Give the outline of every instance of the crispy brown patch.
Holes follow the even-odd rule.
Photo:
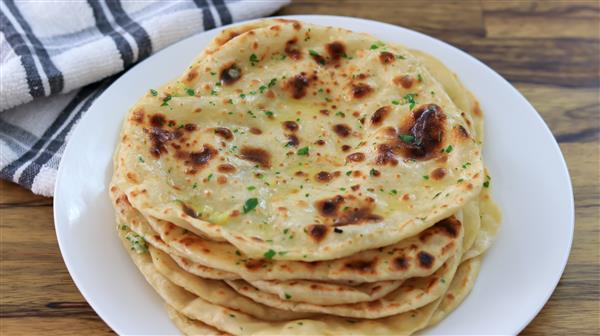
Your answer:
[[[381,301],[382,300],[376,300],[367,303],[368,308],[372,310],[376,310],[381,309],[383,305]]]
[[[445,168],[441,167],[435,169],[430,173],[430,177],[434,180],[440,180],[444,178],[447,173],[447,171]]]
[[[403,88],[408,89],[412,87],[414,83],[414,78],[410,77],[412,76],[405,75],[400,78],[400,83]]]
[[[330,230],[330,227],[327,226],[322,224],[313,224],[306,227],[306,232],[313,241],[317,242],[317,243],[322,241],[326,237]]]
[[[325,48],[330,58],[330,63],[335,64],[339,63],[339,62],[342,57],[346,57],[345,47],[343,43],[338,41],[335,41],[325,45]]]
[[[185,124],[183,128],[185,128],[183,129],[189,132],[192,132],[196,130],[197,128],[198,127],[194,124],[190,123],[186,124]]]
[[[354,98],[359,99],[364,97],[370,94],[373,90],[368,84],[363,83],[360,83],[356,84],[352,84],[352,89],[351,87],[352,94]]]
[[[195,67],[191,69],[187,72],[186,79],[187,82],[191,82],[192,81],[198,77],[198,69],[199,68]]]
[[[345,124],[335,124],[332,129],[337,135],[344,138],[349,136],[350,135],[352,130],[351,130],[350,126],[349,126]]]
[[[214,133],[219,136],[225,139],[225,140],[229,140],[233,139],[233,133],[228,128],[222,127],[218,127],[214,129]]]
[[[376,156],[375,163],[378,165],[385,165],[389,164],[395,167],[398,163],[398,160],[395,158],[397,149],[393,144],[381,144],[377,146],[378,155]]]
[[[401,256],[393,259],[393,265],[394,269],[402,271],[404,271],[408,269],[410,265],[408,258],[405,256]]]
[[[325,171],[321,171],[315,175],[315,179],[320,182],[325,183],[331,181],[333,178],[332,174],[329,174],[331,173]]]
[[[289,57],[294,60],[299,60],[302,58],[302,54],[300,50],[296,48],[297,38],[294,38],[286,42],[284,50],[285,54]]]
[[[249,129],[250,133],[257,135],[258,135],[262,134],[262,130],[258,128],[252,127]]]
[[[302,72],[289,79],[286,86],[289,91],[294,99],[299,99],[305,96],[307,92],[308,87],[310,86],[311,80],[304,72]]]
[[[346,159],[349,162],[360,162],[364,161],[366,157],[364,153],[358,152],[354,153],[353,153],[347,156]]]
[[[343,267],[348,270],[352,271],[356,271],[360,273],[368,273],[373,274],[376,272],[377,258],[372,259],[374,260],[357,260],[346,262]]]
[[[238,157],[245,160],[257,163],[263,168],[270,168],[270,164],[271,154],[267,151],[261,148],[247,146],[243,146],[240,150],[240,154]]]
[[[342,145],[341,149],[342,149],[343,152],[346,152],[350,150],[351,148],[352,150],[352,147],[348,145]]]
[[[164,126],[166,122],[166,117],[162,114],[155,114],[151,116],[150,117],[150,125],[153,127],[159,127],[159,128]]]
[[[288,141],[287,144],[289,146],[297,147],[299,144],[299,139],[296,135],[292,134],[287,136]]]
[[[409,136],[410,140],[403,140],[401,136],[391,144],[394,150],[394,154],[401,154],[406,158],[425,160],[438,156],[444,140],[446,115],[442,112],[442,108],[435,104],[427,104],[419,107],[413,111],[410,117],[401,127],[400,134]]]
[[[320,214],[325,217],[335,217],[337,214],[340,206],[344,201],[344,197],[338,195],[330,199],[326,199],[320,200],[315,203],[315,207]]]
[[[334,220],[334,226],[338,227],[340,226],[360,224],[375,222],[380,221],[384,218],[382,216],[373,213],[373,205],[371,204],[364,205],[366,206],[356,208],[346,209],[339,217]]]
[[[149,129],[144,129],[144,132],[148,134],[151,140],[150,153],[156,158],[160,157],[160,155],[167,152],[166,145],[169,142],[182,136],[182,133],[179,131],[172,132],[162,129],[158,127],[152,127]]]
[[[420,267],[428,269],[432,267],[435,257],[428,253],[424,251],[420,251],[417,255],[418,262]]]
[[[202,150],[194,152],[177,151],[176,158],[183,159],[185,164],[193,167],[195,173],[200,168],[202,168],[208,164],[212,159],[218,155],[218,151],[208,144],[204,144]]]
[[[228,86],[226,85],[231,85],[237,81],[242,77],[242,71],[240,67],[239,67],[234,63],[225,66],[221,69],[220,76],[220,80],[222,84],[223,85]]]
[[[140,124],[142,123],[144,119],[145,113],[143,108],[140,107],[133,111],[132,115],[131,120],[138,124]]]
[[[263,260],[250,259],[245,262],[244,265],[248,271],[256,271],[261,268],[266,266],[267,264],[267,262]]]
[[[372,116],[371,117],[371,121],[372,125],[377,126],[381,124],[382,124],[385,119],[389,114],[391,110],[391,106],[383,106],[376,110]]]
[[[385,51],[384,51],[380,53],[379,58],[380,62],[383,64],[390,64],[394,62],[395,61],[395,57],[392,53]]]
[[[230,164],[220,164],[217,168],[219,172],[224,173],[232,173],[236,171],[236,167]]]
[[[457,238],[462,225],[460,221],[456,218],[453,216],[442,220],[436,223],[434,226],[435,227],[442,229],[441,231],[451,238]]]
[[[299,128],[299,125],[294,121],[286,121],[282,123],[284,129],[292,132],[296,132]]]

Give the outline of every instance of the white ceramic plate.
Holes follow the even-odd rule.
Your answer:
[[[317,24],[337,26],[372,34],[385,41],[397,42],[412,48],[424,50],[445,62],[461,79],[480,101],[485,115],[486,137],[484,154],[493,176],[493,195],[503,210],[504,221],[496,242],[485,258],[479,277],[471,294],[447,319],[424,333],[439,334],[516,334],[528,324],[543,306],[553,291],[562,273],[570,251],[574,222],[573,196],[567,168],[558,146],[548,128],[535,110],[517,90],[490,68],[464,52],[431,37],[397,26],[354,18],[327,16],[296,16],[295,18]],[[191,61],[216,34],[215,30],[196,35],[169,47],[137,65],[120,78],[98,98],[79,123],[66,148],[58,174],[54,204],[55,225],[61,252],[71,275],[82,294],[103,320],[119,334],[175,334],[177,330],[168,318],[162,302],[135,267],[117,237],[113,210],[108,198],[107,187],[112,172],[111,161],[123,117],[128,109],[150,88],[157,87],[182,73]]]

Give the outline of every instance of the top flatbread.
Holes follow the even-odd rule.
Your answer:
[[[484,178],[480,149],[474,138],[475,133],[439,83],[420,62],[402,47],[387,45],[370,36],[339,29],[286,21],[242,33],[200,57],[180,79],[146,95],[131,110],[125,121],[119,148],[115,158],[116,173],[113,182],[125,192],[133,205],[145,215],[192,227],[194,231],[212,240],[227,240],[249,257],[308,261],[338,258],[364,250],[388,245],[414,235],[455,212],[478,194]]]

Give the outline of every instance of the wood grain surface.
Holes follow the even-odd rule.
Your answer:
[[[591,335],[600,334],[600,46],[600,1],[357,1],[296,1],[276,14],[326,14],[362,17],[407,27],[441,39],[473,55],[500,73],[528,98],[551,128],[567,160],[575,192],[576,224],[573,248],[564,274],[556,290],[542,311],[522,333],[528,335],[564,334]],[[52,199],[40,197],[11,183],[0,181],[0,335],[44,334],[49,335],[113,334],[111,330],[92,310],[75,287],[65,267],[56,242],[52,212]]]

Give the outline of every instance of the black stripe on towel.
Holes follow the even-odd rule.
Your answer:
[[[120,1],[114,0],[107,1],[107,5],[116,21],[116,22],[134,38],[138,47],[138,56],[137,60],[145,59],[147,57],[152,53],[152,44],[149,36],[143,27],[136,22],[132,20],[123,8]]]
[[[115,31],[112,27],[106,16],[102,10],[101,3],[95,0],[88,0],[88,3],[92,9],[94,17],[96,22],[96,26],[101,33],[108,36],[112,38],[115,43],[123,61],[123,65],[124,69],[128,68],[129,66],[133,64],[133,52],[130,45],[125,39],[125,38]]]
[[[26,74],[26,79],[29,89],[30,95],[33,97],[39,97],[44,96],[44,88],[33,58],[30,50],[20,34],[16,30],[4,13],[0,11],[0,25],[5,38],[14,51],[19,57]]]
[[[24,18],[12,0],[6,0],[5,3],[9,10],[17,21],[25,33],[26,38],[30,41],[33,46],[33,50],[40,62],[48,80],[50,90],[50,94],[60,93],[63,89],[64,85],[64,80],[63,75],[61,72],[55,65],[41,42],[33,32],[28,22]]]
[[[215,28],[215,22],[211,12],[209,8],[209,5],[206,0],[194,0],[194,4],[195,3],[197,7],[202,9],[204,30],[206,31]]]
[[[232,23],[232,17],[230,12],[226,4],[223,0],[212,0],[213,3],[220,17],[222,25],[226,25]]]

